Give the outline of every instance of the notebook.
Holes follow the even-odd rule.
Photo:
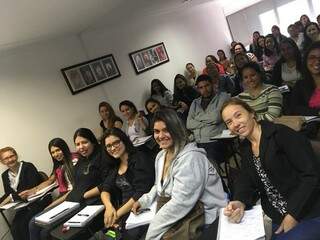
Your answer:
[[[233,223],[229,222],[227,217],[223,213],[223,209],[221,209],[219,217],[219,222],[218,235],[217,240],[259,240],[265,239],[265,232],[263,218],[263,213],[261,205],[257,205],[250,210],[245,211],[244,216],[240,223]]]
[[[69,213],[78,208],[79,208],[80,204],[76,202],[73,202],[65,201],[62,203],[50,210],[35,218],[35,222],[40,224],[47,225],[52,223],[60,219],[65,216]]]
[[[54,183],[38,191],[34,194],[28,197],[27,200],[30,202],[32,202],[42,197],[54,189],[58,187],[58,185],[55,181]]]
[[[126,222],[126,229],[131,229],[140,226],[148,224],[150,224],[156,213],[156,202],[154,202],[147,210],[137,215],[130,213],[130,214]]]
[[[82,227],[86,225],[89,222],[96,216],[105,209],[104,205],[89,205],[91,206],[87,206],[74,216],[66,222],[65,221],[64,226],[77,227]]]

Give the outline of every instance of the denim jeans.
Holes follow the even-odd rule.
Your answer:
[[[320,239],[320,217],[315,218],[306,220],[302,220],[299,224],[286,233],[274,234],[274,232],[278,229],[279,225],[273,224],[272,226],[273,234],[271,239],[274,240],[316,240]]]

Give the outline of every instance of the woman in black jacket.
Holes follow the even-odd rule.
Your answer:
[[[102,141],[110,158],[114,161],[115,166],[111,171],[109,175],[105,180],[102,189],[101,198],[105,206],[104,222],[106,227],[111,227],[118,224],[123,227],[124,239],[129,239],[131,240],[138,239],[146,232],[147,228],[146,226],[141,227],[128,231],[124,230],[124,225],[134,203],[136,201],[145,193],[149,192],[154,183],[154,162],[152,158],[142,152],[137,151],[132,144],[129,138],[119,129],[114,128],[106,131],[102,139]]]
[[[1,163],[8,168],[2,175],[2,180],[5,194],[1,197],[0,202],[0,206],[4,205],[10,202],[19,201],[26,201],[28,197],[30,190],[40,184],[43,180],[41,176],[34,165],[30,162],[18,161],[18,157],[17,153],[15,149],[11,147],[6,147],[1,149],[0,150],[0,157]],[[42,200],[37,201],[17,211],[11,225],[11,233],[14,240],[29,240],[29,234],[28,223],[33,216],[44,209],[51,201],[51,197],[46,197]]]
[[[257,192],[261,200],[261,204],[264,211],[273,221],[274,239],[297,239],[301,240],[312,239],[320,239],[320,190],[319,179],[320,181],[319,167],[309,141],[297,132],[283,125],[279,125],[264,121],[258,122],[256,120],[254,111],[245,103],[238,99],[231,99],[224,104],[221,110],[222,117],[227,126],[232,133],[246,139],[241,143],[242,167],[240,176],[236,182],[234,200],[225,208],[224,213],[233,222],[240,222],[244,214],[244,209],[249,208],[255,204],[255,197]]]
[[[188,115],[188,111],[191,104],[193,100],[199,96],[198,92],[192,87],[187,85],[187,80],[183,75],[179,74],[177,74],[174,79],[174,87],[173,104],[176,108],[176,110],[180,115],[185,124]]]

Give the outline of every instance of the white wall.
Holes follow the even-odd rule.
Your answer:
[[[73,150],[72,136],[76,128],[81,127],[96,128],[99,120],[97,109],[98,103],[103,100],[109,101],[116,109],[119,102],[125,99],[129,99],[136,103],[139,108],[144,107],[144,101],[150,89],[150,82],[154,77],[162,80],[168,88],[172,89],[175,74],[184,72],[185,63],[191,61],[199,68],[204,67],[204,57],[209,54],[215,54],[218,48],[227,49],[231,39],[226,21],[221,8],[212,2],[179,11],[151,17],[125,20],[115,26],[109,26],[103,29],[88,31],[81,34],[81,39],[77,36],[63,37],[49,41],[26,46],[0,53],[0,100],[1,104],[0,113],[0,128],[1,132],[0,147],[10,145],[17,149],[21,159],[32,162],[41,170],[50,173],[52,166],[47,147],[48,141],[54,137],[63,137]],[[114,54],[122,76],[75,95],[71,94],[60,72],[61,68],[110,53]],[[170,58],[169,62],[137,76],[129,59],[128,53],[160,42],[164,42]],[[0,238],[7,230],[1,226],[0,233]],[[0,184],[0,195],[4,192]]]
[[[142,16],[138,18],[128,21],[120,23],[116,26],[109,26],[105,29],[83,33],[82,38],[88,51],[88,55],[92,58],[100,56],[102,52],[112,52],[115,56],[122,75],[121,79],[118,79],[102,86],[111,102],[116,106],[119,102],[125,98],[129,98],[141,108],[144,106],[145,95],[149,94],[151,80],[158,77],[169,89],[173,89],[173,79],[176,73],[184,73],[185,63],[192,61],[198,69],[204,68],[204,59],[207,54],[216,54],[217,49],[221,48],[226,50],[231,38],[227,24],[221,8],[214,3],[207,3],[187,9],[146,19]],[[129,53],[160,42],[164,42],[170,59],[169,62],[137,76],[127,54]]]

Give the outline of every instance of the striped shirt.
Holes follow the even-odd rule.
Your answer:
[[[263,84],[262,90],[258,96],[254,97],[247,92],[243,92],[238,95],[238,98],[245,102],[256,112],[257,116],[257,120],[264,120],[273,121],[273,119],[280,116],[281,115],[282,105],[282,95],[278,89],[278,88],[272,85],[267,84]]]

